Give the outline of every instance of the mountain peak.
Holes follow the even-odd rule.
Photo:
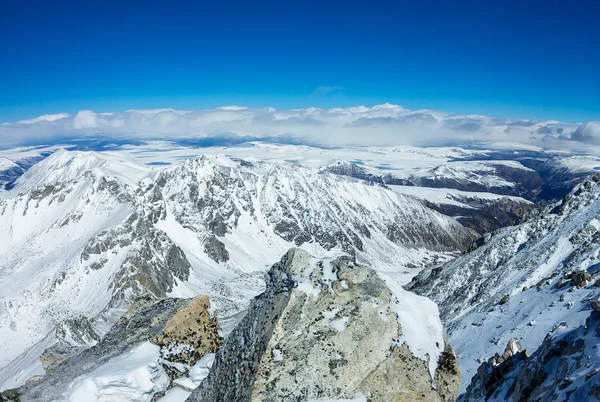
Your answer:
[[[68,151],[64,149],[59,149],[47,158],[33,166],[15,182],[14,191],[21,192],[39,186],[60,182],[75,180],[90,172],[100,176],[112,176],[127,184],[132,185],[145,177],[150,173],[151,169],[123,155],[108,153],[99,153],[91,151]]]

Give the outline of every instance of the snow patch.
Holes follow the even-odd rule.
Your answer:
[[[283,361],[283,354],[281,350],[279,349],[274,349],[272,350],[273,358],[273,362],[278,362]]]
[[[438,306],[432,301],[426,297],[420,296],[405,290],[387,275],[379,272],[379,275],[386,283],[398,301],[394,305],[394,310],[397,316],[402,329],[402,335],[399,340],[400,345],[406,343],[413,354],[417,357],[428,362],[428,368],[433,382],[437,368],[437,362],[445,347],[444,336],[444,329],[439,314]]]
[[[178,387],[174,387],[166,393],[163,397],[158,400],[158,402],[185,402],[192,392],[190,392]]]
[[[76,378],[63,395],[63,402],[104,402],[110,400],[128,402],[146,402],[151,401],[154,394],[166,390],[170,380],[159,362],[160,356],[160,348],[149,342],[145,342],[129,352],[113,358],[92,372]]]

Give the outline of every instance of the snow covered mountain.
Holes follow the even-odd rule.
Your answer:
[[[123,155],[106,152],[101,153],[93,152],[69,151],[61,148],[48,158],[34,165],[15,181],[12,185],[19,193],[35,187],[76,180],[88,173],[92,174],[97,177],[113,177],[126,184],[133,185],[150,173],[151,169]]]
[[[491,358],[488,362],[483,363],[465,393],[457,400],[461,402],[479,402],[488,401],[492,402],[533,400],[538,401],[551,401],[556,400],[574,402],[600,400],[600,391],[598,373],[600,369],[600,351],[598,347],[600,340],[600,313],[597,309],[591,313],[584,324],[571,330],[564,323],[556,326],[546,337],[541,346],[529,357],[526,351],[520,350],[518,341],[513,340],[507,347],[507,351],[501,356]],[[594,305],[600,308],[600,302],[595,300]]]
[[[523,198],[530,201],[539,202],[557,201],[565,195],[577,184],[600,168],[600,161],[597,157],[572,155],[562,153],[542,152],[506,152],[489,150],[477,152],[458,152],[460,148],[453,153],[447,150],[441,154],[447,157],[434,159],[430,157],[433,166],[427,166],[427,163],[416,163],[411,160],[412,169],[401,169],[382,162],[375,166],[367,165],[359,161],[337,160],[320,168],[323,170],[340,175],[349,176],[380,184],[450,189],[465,192],[489,193]],[[383,155],[380,160],[385,160]]]
[[[14,181],[22,175],[32,166],[55,151],[60,147],[53,146],[55,147],[27,147],[8,149],[0,149],[0,191],[12,188]]]
[[[418,201],[378,186],[293,165],[252,164],[223,157],[205,156],[157,171],[114,154],[59,151],[33,167],[16,181],[13,189],[0,198],[0,284],[3,290],[0,305],[0,336],[4,345],[0,362],[0,383],[4,389],[22,384],[32,375],[44,373],[38,358],[45,348],[66,337],[73,346],[72,331],[83,327],[88,345],[108,330],[131,300],[140,295],[186,297],[208,294],[222,318],[221,323],[227,329],[228,318],[246,308],[250,299],[264,288],[263,275],[267,268],[292,246],[300,246],[314,250],[339,248],[399,281],[412,277],[416,268],[440,264],[466,249],[473,241],[473,234],[457,222],[428,208]]]
[[[386,164],[370,166],[357,161],[338,160],[320,168],[321,170],[387,186],[400,193],[415,197],[434,210],[457,219],[465,226],[482,234],[518,223],[521,218],[536,205],[543,205],[560,199],[586,177],[596,172],[600,166],[600,161],[597,157],[527,151],[511,152],[491,151],[469,152],[459,149],[445,150],[440,155],[446,155],[447,160],[434,159],[430,162],[442,162],[432,167],[428,167],[412,162],[415,167],[403,170]]]
[[[598,298],[600,290],[597,286],[600,272],[600,174],[579,185],[559,203],[538,210],[517,226],[502,229],[486,236],[482,245],[473,251],[441,267],[422,271],[409,285],[410,290],[429,297],[437,303],[447,326],[450,343],[459,355],[464,390],[480,364],[496,353],[500,353],[509,340],[516,337],[531,352],[535,351],[552,328],[564,321],[571,329],[583,325],[591,309],[589,300]]]

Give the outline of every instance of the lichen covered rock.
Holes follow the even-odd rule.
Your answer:
[[[216,352],[221,345],[222,341],[218,334],[219,330],[216,312],[213,317],[209,312],[210,304],[208,296],[200,296],[192,300],[173,315],[166,323],[162,331],[151,339],[151,342],[161,347],[161,356],[171,362],[182,363],[192,366],[204,355]]]
[[[403,330],[395,312],[396,298],[384,281],[372,269],[356,265],[348,256],[318,260],[302,250],[292,249],[269,271],[266,291],[253,301],[247,315],[230,335],[217,355],[210,374],[190,397],[188,401],[302,401],[314,399],[352,399],[361,394],[372,401],[449,401],[456,397],[460,380],[456,358],[451,348],[447,345],[438,362],[435,378],[431,378],[428,362],[415,356],[406,343],[402,342]]]

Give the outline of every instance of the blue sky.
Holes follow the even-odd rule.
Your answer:
[[[496,1],[348,2],[241,3],[227,2],[223,5],[201,2],[117,2],[111,0],[83,2],[5,2],[0,20],[0,121],[14,121],[42,114],[91,109],[101,111],[165,107],[197,109],[236,104],[284,108],[316,106],[328,107],[391,102],[413,109],[425,108],[508,117],[555,119],[574,122],[600,119],[600,37],[597,26],[600,4],[592,1]]]

